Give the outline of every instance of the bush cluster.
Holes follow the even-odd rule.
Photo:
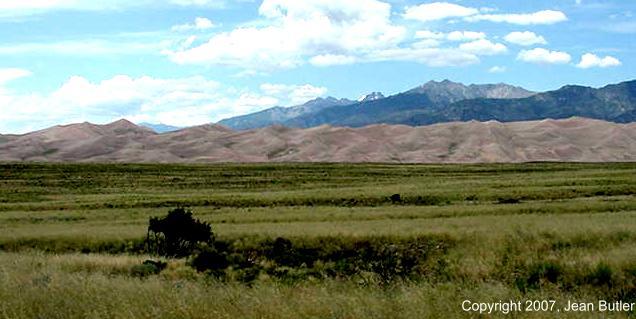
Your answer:
[[[147,240],[148,250],[153,253],[163,256],[170,257],[184,257],[193,253],[201,243],[206,244],[211,244],[214,240],[211,227],[208,223],[197,220],[192,217],[192,212],[183,208],[177,208],[169,211],[168,215],[162,218],[154,217],[150,217],[147,235]]]
[[[152,217],[149,221],[147,240],[148,252],[165,257],[190,257],[190,265],[198,271],[209,273],[219,278],[250,282],[261,276],[265,276],[287,282],[310,279],[339,278],[349,279],[355,277],[384,284],[390,283],[397,279],[415,279],[432,276],[442,272],[444,263],[440,263],[440,256],[446,252],[451,242],[449,238],[429,236],[410,238],[371,237],[367,238],[339,238],[333,237],[288,239],[283,237],[247,242],[237,241],[231,242],[215,241],[210,225],[193,218],[191,211],[183,208],[171,209],[166,217]],[[142,277],[160,272],[163,268],[157,266],[159,262],[147,261],[133,269],[134,275]],[[397,203],[403,200],[397,193],[391,199]]]
[[[286,282],[294,282],[301,280],[322,279],[329,278],[350,279],[355,278],[387,285],[397,279],[411,280],[438,275],[444,271],[443,264],[438,262],[451,244],[449,238],[433,237],[420,237],[408,239],[385,238],[348,238],[326,237],[311,239],[289,239],[280,237],[275,239],[267,239],[247,245],[241,242],[225,243],[217,241],[213,247],[208,247],[192,258],[191,265],[198,270],[208,272],[220,278],[228,278],[249,282],[259,277],[267,277]]]

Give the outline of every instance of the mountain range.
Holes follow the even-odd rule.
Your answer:
[[[326,124],[334,126],[360,127],[375,124],[401,124],[415,126],[447,122],[476,120],[481,121],[495,120],[503,122],[537,120],[549,118],[562,119],[576,116],[622,123],[626,123],[636,121],[636,80],[607,86],[598,89],[589,87],[568,85],[557,90],[539,93],[529,91],[519,87],[503,84],[466,85],[446,80],[440,82],[432,81],[404,92],[386,97],[377,91],[356,101],[332,98],[314,100],[302,105],[288,108],[278,107],[255,113],[224,120],[218,123],[234,129],[243,130],[264,127],[277,124],[298,128],[308,128]]]
[[[448,123],[417,127],[401,125],[373,125],[360,128],[336,127],[325,125],[306,129],[292,128],[277,125],[264,128],[239,131],[218,125],[203,125],[160,134],[124,120],[104,125],[83,123],[54,127],[22,135],[0,135],[0,161],[109,162],[363,162],[448,163],[552,161],[598,162],[607,161],[636,161],[636,123],[624,124],[575,117],[570,119],[504,123],[495,121],[481,122],[476,121]]]
[[[229,119],[213,124],[182,128],[150,124],[136,125],[124,119],[105,125],[82,123],[54,127],[21,135],[0,135],[0,161],[153,162],[401,162],[462,163],[487,162],[562,161],[636,161],[636,101],[636,80],[595,88],[568,85],[553,91],[538,93],[505,84],[465,85],[446,80],[439,82],[432,81],[407,91],[387,97],[376,91],[357,100],[318,98],[294,107],[276,107],[259,112]]]
[[[274,107],[258,112],[242,116],[235,117],[218,122],[218,124],[235,129],[242,130],[264,127],[274,125],[282,125],[291,120],[300,116],[309,116],[328,108],[336,106],[343,106],[352,104],[355,102],[347,99],[338,99],[331,97],[325,98],[317,98],[301,105],[290,107]]]

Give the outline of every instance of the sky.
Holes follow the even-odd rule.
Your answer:
[[[597,87],[636,78],[636,0],[543,0],[523,1],[501,0],[487,1],[457,0],[445,2],[414,0],[108,0],[0,0],[0,134],[19,134],[56,125],[87,121],[102,124],[123,118],[136,122],[161,123],[178,126],[199,125],[276,106],[298,105],[317,97],[358,98],[375,90],[390,95],[405,91],[431,80],[449,80],[465,83],[508,83],[536,91],[554,90],[569,83]]]

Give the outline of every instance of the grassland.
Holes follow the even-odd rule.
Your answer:
[[[505,300],[552,299],[562,306],[569,300],[591,302],[602,299],[636,302],[636,164],[572,164],[540,163],[528,164],[456,165],[306,164],[214,165],[0,164],[0,317],[15,318],[368,318],[473,317],[477,314],[462,312],[461,303],[466,299],[482,302]],[[426,237],[443,242],[447,249],[432,257],[437,267],[423,277],[381,285],[363,278],[312,278],[287,283],[264,276],[249,285],[230,279],[219,280],[193,270],[185,260],[169,260],[169,268],[156,275],[138,279],[132,270],[144,259],[143,242],[149,217],[163,215],[174,206],[189,206],[198,218],[210,222],[219,241],[253,243],[281,236],[297,241],[311,242],[332,238],[351,241],[363,238],[381,238],[387,242]],[[634,316],[634,312],[601,313],[567,313],[567,317]],[[555,312],[519,312],[512,317],[555,317]],[[390,200],[392,194],[401,194],[398,202]]]

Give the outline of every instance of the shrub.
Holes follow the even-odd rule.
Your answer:
[[[150,217],[147,235],[147,244],[149,252],[168,257],[184,257],[193,253],[195,248],[201,243],[213,243],[214,239],[211,227],[208,223],[197,220],[192,217],[192,212],[183,208],[177,208],[169,211],[167,216],[162,218],[154,217]]]
[[[541,287],[543,282],[557,283],[562,276],[563,272],[563,269],[561,265],[555,262],[549,261],[543,261],[532,264],[528,268],[528,272],[523,278],[517,278],[516,283],[517,287],[523,292],[526,288],[535,289]]]
[[[384,285],[400,279],[434,278],[445,271],[445,264],[438,259],[445,253],[450,243],[448,238],[423,237],[402,239],[378,237],[370,238],[350,238],[328,237],[309,239],[289,239],[280,237],[275,239],[269,239],[253,242],[247,245],[243,241],[232,244],[220,242],[213,247],[207,248],[194,257],[190,265],[200,271],[206,271],[219,277],[224,276],[248,283],[259,277],[261,273],[285,283],[291,283],[312,278],[316,279],[333,278],[356,278],[360,276],[371,276]]]
[[[167,267],[167,263],[165,262],[150,260],[146,260],[140,265],[136,265],[131,268],[131,275],[135,277],[141,277],[141,278],[160,273],[163,270]]]
[[[499,204],[517,204],[521,202],[520,199],[511,197],[507,197],[503,198],[499,198],[497,202]]]
[[[612,268],[607,264],[601,261],[592,271],[587,278],[587,282],[593,285],[598,286],[605,286],[611,288],[613,282],[614,272]]]
[[[193,258],[190,265],[199,271],[209,271],[218,277],[222,275],[224,270],[229,266],[228,258],[226,253],[218,251],[215,247],[205,247],[202,251]]]

